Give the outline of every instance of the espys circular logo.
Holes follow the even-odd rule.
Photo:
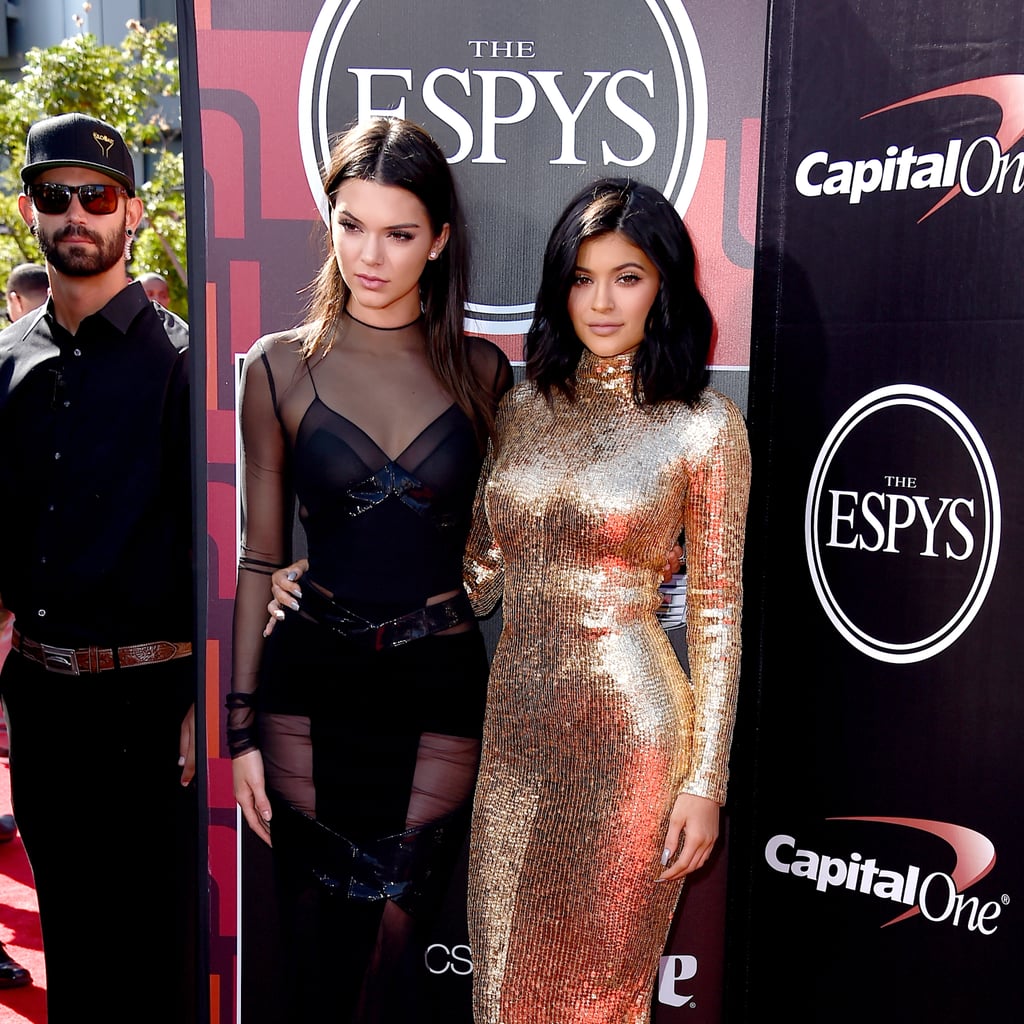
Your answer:
[[[852,405],[832,428],[818,456],[809,485],[805,509],[805,544],[812,579],[821,604],[837,629],[854,648],[878,660],[895,664],[923,661],[945,650],[966,630],[985,600],[997,564],[1001,524],[999,491],[992,463],[982,438],[967,416],[945,396],[921,386],[903,384],[877,389]]]
[[[426,5],[391,0],[326,0],[313,28],[302,69],[298,112],[302,157],[311,192],[326,218],[321,178],[333,138],[355,121],[374,115],[402,116],[423,125],[439,143],[453,169],[469,216],[473,259],[467,327],[485,334],[521,334],[528,328],[547,234],[570,196],[589,181],[602,176],[633,176],[660,189],[683,214],[693,195],[704,157],[708,112],[705,75],[696,35],[681,0],[630,0],[620,3],[579,0],[464,3],[444,0]]]

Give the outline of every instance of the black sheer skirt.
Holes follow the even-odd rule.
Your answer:
[[[426,637],[376,652],[294,614],[276,627],[265,648],[258,694],[258,725],[267,786],[273,803],[272,834],[275,871],[293,1004],[301,1021],[376,1022],[429,1019],[424,950],[465,840],[478,761],[488,663],[480,630]]]

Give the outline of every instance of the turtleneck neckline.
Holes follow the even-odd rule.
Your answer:
[[[635,350],[611,357],[599,357],[584,347],[577,367],[576,376],[579,382],[592,381],[607,387],[625,385],[631,388],[634,362]]]

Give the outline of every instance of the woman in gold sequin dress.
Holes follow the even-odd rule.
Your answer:
[[[621,179],[605,179],[582,191],[563,213],[549,241],[534,322],[527,339],[527,381],[504,398],[480,489],[466,563],[467,586],[479,615],[503,598],[504,626],[492,666],[471,838],[470,919],[476,1024],[641,1024],[649,1019],[653,983],[685,875],[704,865],[717,836],[719,807],[724,802],[740,653],[741,572],[750,454],[742,415],[728,399],[705,386],[712,317],[695,284],[694,252],[677,213],[656,190]],[[664,553],[682,529],[687,540],[689,677],[684,673],[656,616]]]

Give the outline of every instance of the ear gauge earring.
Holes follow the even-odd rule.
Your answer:
[[[133,237],[134,231],[128,227],[125,231],[126,238],[124,248],[123,258],[126,263],[130,261],[132,252]]]

